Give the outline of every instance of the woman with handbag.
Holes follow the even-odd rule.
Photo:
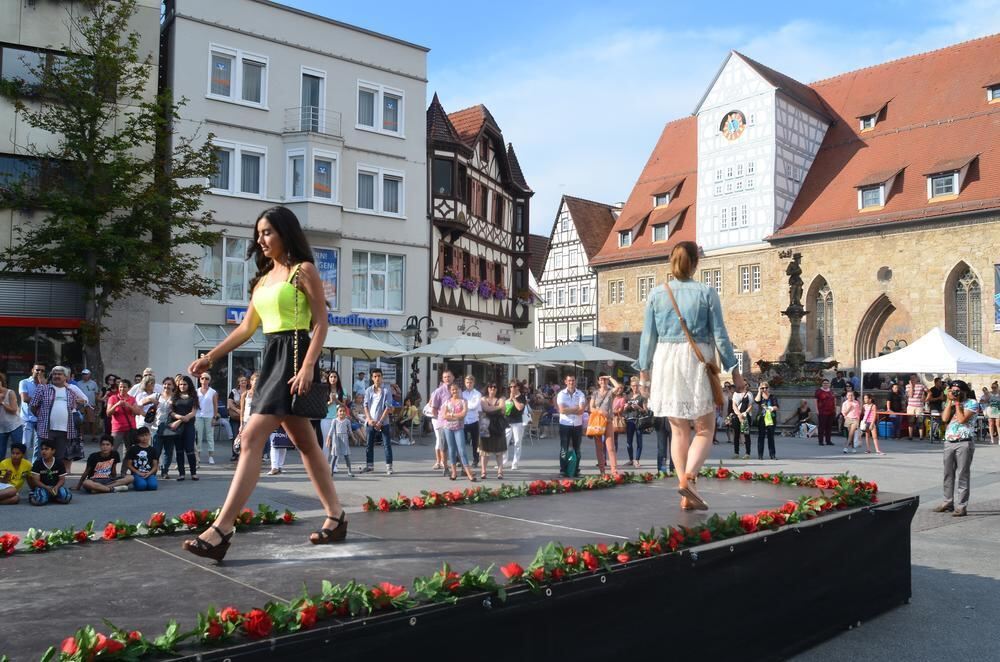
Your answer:
[[[878,415],[878,408],[874,398],[870,392],[863,395],[862,416],[860,426],[860,430],[865,442],[866,450],[866,454],[870,454],[871,450],[870,441],[874,446],[877,455],[884,455],[879,446],[878,441],[878,427],[877,423]]]
[[[632,376],[629,391],[626,395],[626,404],[624,410],[624,416],[626,423],[626,439],[629,462],[634,468],[639,468],[643,446],[643,423],[648,417],[647,399],[641,392],[639,377]],[[635,451],[633,454],[633,437],[635,441]]]
[[[497,467],[497,479],[501,481],[504,477],[503,470],[503,456],[507,449],[506,431],[507,425],[507,420],[504,414],[506,403],[504,399],[498,396],[498,386],[494,383],[489,383],[486,388],[486,393],[481,400],[482,411],[487,422],[487,434],[481,435],[480,450],[481,477],[485,478],[488,465],[488,455],[494,454]]]
[[[593,435],[599,471],[603,476],[606,472],[606,465],[610,463],[611,473],[615,477],[618,473],[616,456],[614,450],[614,433],[612,408],[614,396],[614,392],[620,385],[607,374],[601,373],[598,378],[599,386],[591,397],[590,402],[591,415],[588,427],[588,433],[594,428],[595,417],[599,415],[604,418],[604,423],[599,434]]]
[[[263,443],[275,429],[282,426],[300,453],[307,473],[318,493],[327,517],[322,527],[309,536],[313,544],[344,542],[347,531],[347,518],[336,492],[329,467],[311,419],[324,417],[329,387],[321,383],[318,360],[328,327],[324,290],[311,250],[296,216],[288,208],[277,206],[265,210],[257,220],[248,259],[255,259],[258,271],[250,283],[252,297],[242,323],[217,346],[189,366],[189,372],[198,376],[252,337],[258,326],[263,326],[266,342],[252,405],[252,415],[241,434],[242,458],[238,464],[225,502],[212,526],[195,539],[184,541],[184,549],[198,556],[221,560],[230,546],[235,519],[247,502],[259,479]]]
[[[744,454],[742,459],[750,459],[751,440],[750,431],[750,410],[753,403],[745,383],[742,389],[734,387],[731,399],[731,413],[730,417],[733,433],[734,454],[732,459],[740,459],[740,439],[742,434],[744,442]]]
[[[156,417],[153,424],[154,436],[153,446],[160,454],[160,479],[169,479],[169,469],[174,457],[177,434],[176,430],[172,429],[168,424],[173,421],[172,412],[173,414],[172,401],[177,387],[173,377],[165,377],[162,382],[162,389],[156,407]]]
[[[694,487],[697,475],[711,450],[715,424],[715,407],[723,404],[718,366],[705,357],[713,358],[717,349],[724,369],[731,371],[736,390],[742,390],[744,382],[724,323],[719,297],[715,289],[692,279],[698,263],[699,249],[695,242],[685,241],[674,246],[670,258],[673,280],[652,290],[648,297],[637,365],[640,369],[640,388],[649,393],[649,404],[654,416],[668,416],[671,428],[671,453],[678,476],[682,508],[708,509],[708,505]],[[695,434],[691,436],[692,424]]]
[[[776,461],[775,434],[779,405],[776,397],[770,393],[769,384],[765,381],[759,384],[757,393],[754,400],[758,407],[757,417],[758,431],[757,449],[759,460],[763,460],[764,445],[766,437],[770,459]]]
[[[231,437],[234,442],[234,449],[230,460],[234,462],[238,459],[238,454],[235,450],[235,441],[241,428],[241,417],[242,411],[240,403],[248,387],[248,378],[244,375],[240,375],[237,381],[237,386],[231,390],[227,398],[226,404],[229,421]]]
[[[175,378],[176,389],[171,404],[171,421],[168,426],[175,431],[177,435],[175,445],[176,458],[179,476],[176,480],[181,481],[185,480],[185,458],[190,469],[192,482],[199,480],[197,474],[197,455],[195,449],[196,434],[194,420],[199,404],[193,381],[187,375],[180,375]]]
[[[613,390],[614,397],[612,405],[612,409],[613,415],[612,419],[614,452],[616,456],[618,446],[618,435],[625,432],[627,427],[624,416],[624,411],[626,404],[623,386],[620,385]]]

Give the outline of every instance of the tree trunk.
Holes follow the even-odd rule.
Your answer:
[[[86,295],[84,321],[81,327],[81,339],[83,347],[85,367],[91,370],[92,378],[103,386],[104,380],[104,368],[101,344],[104,312],[105,308],[97,299],[96,292],[92,289]]]

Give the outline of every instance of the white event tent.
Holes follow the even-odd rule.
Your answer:
[[[955,375],[960,374],[1000,374],[1000,360],[980,353],[964,345],[939,327],[935,327],[926,334],[905,348],[883,356],[862,361],[861,366],[862,373],[930,373]]]

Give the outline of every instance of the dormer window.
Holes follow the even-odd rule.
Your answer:
[[[652,230],[652,240],[656,242],[666,241],[668,234],[668,224],[666,223],[661,224],[653,225]]]
[[[632,242],[632,230],[626,230],[618,232],[618,244],[619,248],[624,248],[630,246]]]
[[[874,129],[877,122],[878,114],[874,114],[866,116],[860,118],[860,127],[861,131],[866,131]]]
[[[937,174],[929,177],[929,198],[933,199],[948,196],[956,195],[958,191],[958,178],[959,172],[954,172]]]
[[[884,185],[878,185],[859,189],[859,208],[862,209],[880,208],[884,206]]]
[[[987,100],[991,103],[996,102],[1000,102],[1000,84],[996,84],[987,87]]]
[[[665,192],[654,195],[653,203],[655,207],[665,206],[669,204],[670,200],[670,194]]]

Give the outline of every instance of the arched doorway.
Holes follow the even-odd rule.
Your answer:
[[[859,325],[855,341],[855,367],[859,368],[863,360],[876,357],[879,351],[878,340],[886,320],[897,309],[887,295],[881,294],[869,307],[865,313]]]
[[[804,345],[807,357],[815,359],[826,359],[833,358],[835,353],[834,338],[834,296],[829,284],[823,276],[819,275],[811,283],[805,300],[805,304],[809,312],[806,318],[806,333]]]

